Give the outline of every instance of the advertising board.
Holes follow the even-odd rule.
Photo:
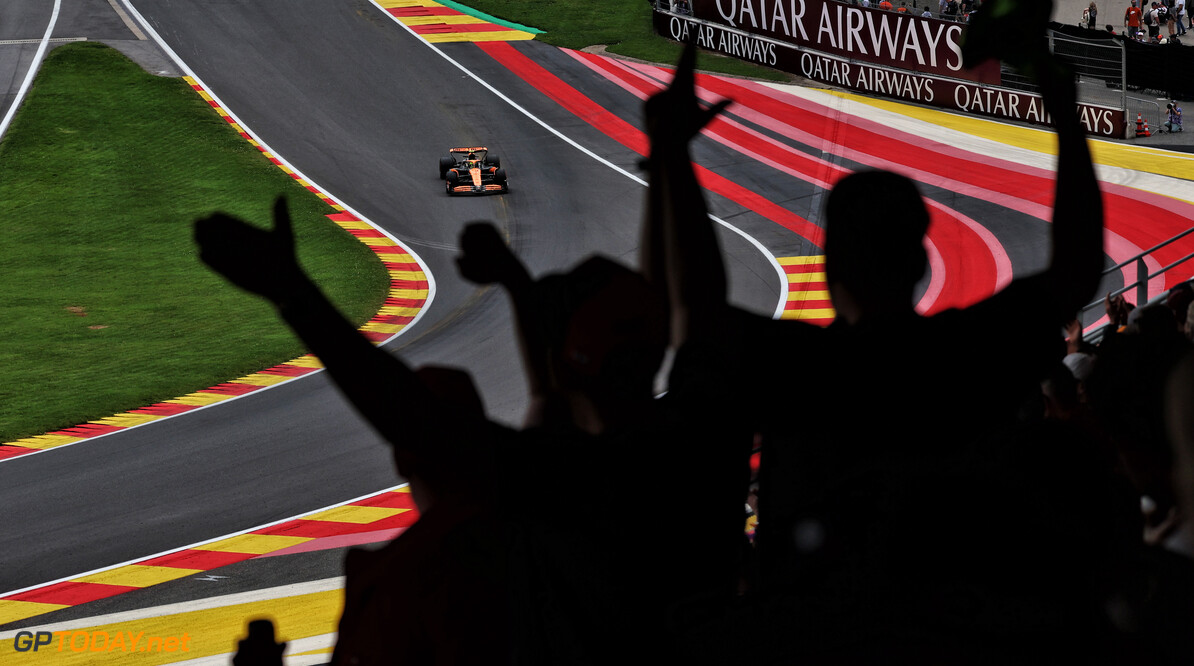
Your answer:
[[[860,7],[829,0],[695,0],[692,15],[670,11],[666,1],[654,13],[654,29],[661,35],[680,42],[695,41],[699,47],[788,72],[829,85],[977,115],[1047,125],[1050,120],[1037,94],[999,87],[999,65],[995,60],[971,70],[961,68],[960,42],[964,25]],[[1089,134],[1122,139],[1127,128],[1123,109],[1091,104],[1079,104],[1080,118]],[[701,10],[713,10],[720,22],[701,19]],[[883,15],[876,19],[867,18],[876,12]]]

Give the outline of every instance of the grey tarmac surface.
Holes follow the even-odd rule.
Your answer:
[[[243,121],[315,182],[403,239],[426,261],[437,281],[437,294],[424,319],[389,347],[414,364],[452,364],[472,371],[493,416],[508,423],[519,420],[526,397],[503,295],[459,281],[453,263],[457,234],[466,220],[492,219],[510,235],[511,243],[537,273],[566,267],[594,251],[633,261],[643,188],[578,152],[496,99],[366,2],[177,3],[162,0],[134,3],[170,44]],[[76,445],[16,459],[0,465],[0,542],[19,545],[0,552],[0,590],[11,590],[174,548],[308,511],[398,483],[386,447],[319,374],[212,408]],[[484,143],[501,155],[511,174],[512,193],[498,198],[445,198],[434,164],[449,144]],[[731,265],[739,300],[767,313],[773,309],[778,292],[774,271],[746,244],[730,237],[726,248],[741,258]],[[636,156],[536,94],[525,101],[532,111],[622,165],[633,165]],[[467,44],[444,50],[468,60],[484,75],[501,74],[494,61]],[[83,28],[60,21],[57,33]]]
[[[38,42],[44,34],[52,12],[52,6],[43,3],[21,2],[0,9],[0,118],[4,117],[15,99],[38,49]]]
[[[558,270],[595,251],[633,262],[644,189],[591,159],[503,103],[363,0],[264,0],[252,3],[134,0],[134,5],[222,100],[275,150],[329,192],[402,239],[424,259],[437,281],[437,296],[422,321],[388,347],[413,364],[436,363],[465,367],[473,373],[493,417],[516,424],[526,399],[504,295],[459,281],[453,263],[457,233],[469,219],[493,219],[536,273]],[[397,484],[386,445],[358,418],[322,374],[207,409],[86,443],[0,463],[0,543],[20,546],[0,549],[0,592],[68,576],[277,520]],[[439,47],[551,125],[616,164],[633,171],[638,156],[555,104],[471,44],[449,44]],[[488,144],[510,170],[512,192],[500,197],[448,199],[436,177],[435,162],[450,144]],[[816,222],[818,191],[706,140],[695,147],[696,160]],[[941,190],[925,193],[993,226],[1019,272],[1040,266],[1045,225]],[[516,48],[634,126],[641,127],[640,103],[552,47],[524,41]],[[55,35],[91,30],[152,70],[166,60],[128,30],[105,0],[77,0],[72,14],[65,11]],[[778,294],[775,272],[753,249],[733,234],[724,233],[735,302],[770,314]],[[257,560],[236,570],[236,590],[337,575],[338,550],[322,554]],[[743,228],[779,256],[810,252],[793,234],[723,198],[712,197],[713,212]],[[183,580],[105,601],[104,610],[156,605],[194,594],[229,592],[226,585]]]

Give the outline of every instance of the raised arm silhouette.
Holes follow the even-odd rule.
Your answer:
[[[945,566],[941,555],[977,538],[969,531],[950,540],[949,530],[962,527],[967,507],[989,519],[990,501],[959,480],[988,473],[981,460],[1008,460],[1007,444],[1024,398],[1040,392],[1039,382],[1064,351],[1059,330],[1095,293],[1103,263],[1101,198],[1077,111],[1073,76],[1053,61],[1039,32],[1017,56],[1030,62],[1058,135],[1058,161],[1050,262],[1041,273],[1016,279],[1001,292],[971,307],[920,317],[912,306],[916,286],[928,267],[923,237],[933,221],[913,181],[887,171],[862,171],[840,179],[828,196],[823,216],[827,282],[837,318],[827,330],[794,321],[774,321],[737,311],[726,317],[724,276],[715,233],[687,152],[687,138],[720,108],[703,110],[694,93],[690,45],[670,88],[649,100],[646,107],[652,142],[650,165],[654,201],[645,238],[664,247],[649,249],[651,275],[666,280],[679,331],[703,329],[730,339],[753,356],[746,368],[728,377],[756,408],[725,416],[745,420],[763,433],[758,536],[761,582],[772,603],[755,618],[757,636],[800,630],[803,640],[775,647],[786,657],[874,658],[895,644],[911,653],[936,639],[960,634],[946,629],[955,620],[940,610],[960,589],[981,588],[980,604],[1003,607],[992,615],[1010,635],[1034,622],[1030,613],[1043,611],[1069,632],[1076,615],[1062,600],[1042,610],[1022,605],[1029,586],[1002,585],[1001,578],[964,570],[990,567],[990,559],[971,552]],[[972,623],[959,632],[995,631],[990,624]],[[950,512],[941,511],[942,498],[948,497]]]
[[[268,299],[309,349],[319,357],[341,391],[392,446],[398,472],[408,479],[421,515],[415,525],[380,551],[350,551],[346,561],[346,603],[333,662],[337,664],[392,662],[461,664],[506,663],[513,661],[513,602],[509,592],[509,522],[499,514],[496,497],[497,451],[503,432],[487,421],[472,382],[464,372],[443,368],[412,369],[359,334],[299,267],[286,202],[281,198],[274,205],[274,228],[266,231],[220,213],[195,222],[195,236],[202,260],[237,286]],[[250,639],[238,663],[269,652]]]

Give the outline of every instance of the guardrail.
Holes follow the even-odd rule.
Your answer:
[[[1115,266],[1102,272],[1103,277],[1121,270],[1125,267],[1134,264],[1136,271],[1136,280],[1119,289],[1109,292],[1106,296],[1116,296],[1136,290],[1136,306],[1141,307],[1152,302],[1148,297],[1148,287],[1149,281],[1165,274],[1182,264],[1194,258],[1194,251],[1151,274],[1147,272],[1146,257],[1168,246],[1189,235],[1194,233],[1194,226],[1185,231]],[[1099,299],[1083,307],[1079,314],[1079,319],[1085,322],[1087,312],[1104,306],[1104,299]],[[1092,341],[1096,342],[1101,335],[1101,329],[1094,334]],[[1164,293],[1157,296],[1153,301],[1158,301],[1166,295]]]
[[[1134,127],[1135,119],[1131,117],[1134,113],[1140,115],[1147,121],[1151,118],[1156,118],[1155,123],[1149,131],[1155,134],[1167,117],[1162,115],[1159,104],[1154,100],[1129,96],[1125,98],[1128,100],[1126,108],[1127,111],[1126,118],[1129,125],[1129,137],[1134,133]]]

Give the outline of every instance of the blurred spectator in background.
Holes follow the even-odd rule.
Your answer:
[[[1142,23],[1146,26],[1148,33],[1148,38],[1151,42],[1159,40],[1160,32],[1160,27],[1163,20],[1161,6],[1156,2],[1152,2],[1150,6],[1144,10],[1142,17]]]
[[[1167,119],[1164,125],[1166,131],[1173,132],[1182,132],[1182,111],[1177,101],[1175,100],[1167,103]]]
[[[1105,297],[1105,309],[1109,322],[1108,327],[1112,330],[1120,330],[1129,323],[1129,318],[1135,307],[1131,302],[1127,301],[1125,297],[1122,293],[1114,296],[1109,293]]]
[[[1194,302],[1194,290],[1190,282],[1182,282],[1172,288],[1166,297],[1165,304],[1173,313],[1178,326],[1179,331],[1184,334],[1186,333],[1186,321],[1189,308],[1191,303]]]
[[[1136,38],[1137,33],[1141,32],[1141,26],[1142,14],[1141,10],[1137,5],[1137,0],[1131,0],[1131,3],[1125,12],[1123,25],[1128,29],[1127,32],[1132,38]]]

